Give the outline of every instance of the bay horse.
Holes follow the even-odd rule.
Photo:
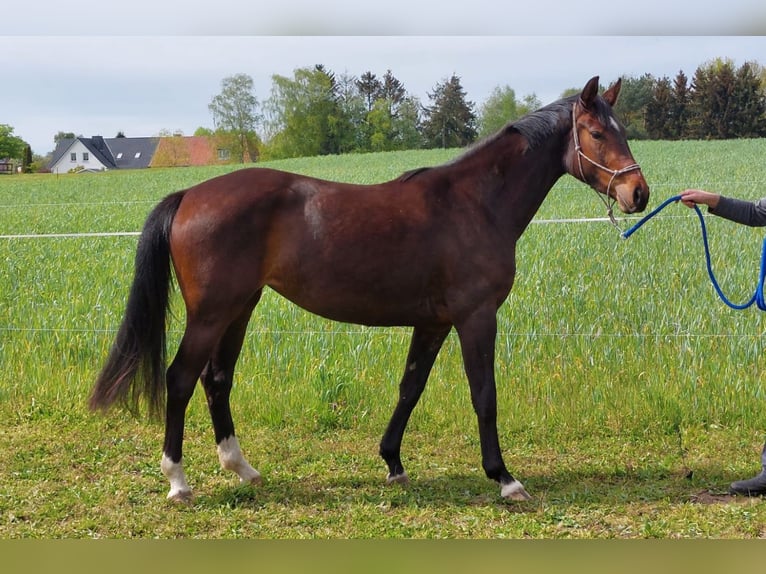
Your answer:
[[[161,470],[170,483],[169,500],[187,502],[193,497],[181,463],[186,408],[200,379],[206,396],[222,468],[235,472],[243,483],[260,484],[262,475],[245,460],[236,437],[229,402],[235,368],[251,314],[267,286],[309,312],[337,321],[374,326],[411,326],[413,331],[396,405],[378,450],[388,468],[387,483],[404,483],[409,481],[399,454],[407,422],[422,393],[439,350],[453,326],[457,333],[479,431],[483,468],[488,478],[499,482],[502,498],[525,501],[531,497],[505,467],[498,439],[495,373],[496,314],[515,282],[515,245],[553,185],[565,172],[585,183],[627,214],[645,210],[650,189],[630,151],[625,134],[612,109],[619,94],[620,79],[599,96],[597,76],[589,80],[579,94],[560,99],[508,125],[446,164],[411,171],[390,182],[364,186],[333,182],[265,168],[245,168],[166,196],[149,214],[137,245],[134,276],[120,328],[89,398],[90,409],[105,410],[116,402],[135,410],[143,396],[155,416],[165,411],[165,431]],[[166,372],[166,316],[173,273],[185,303],[186,326],[176,354]]]

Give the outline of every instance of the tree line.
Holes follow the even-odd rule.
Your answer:
[[[644,126],[647,137],[654,139],[711,139],[756,138],[766,136],[766,98],[765,94],[766,74],[761,66],[756,63],[748,62],[738,68],[729,60],[717,60],[697,69],[690,83],[682,70],[671,81],[667,76],[652,81],[651,95],[645,103]]]
[[[409,93],[389,69],[381,78],[369,71],[357,77],[346,74],[338,76],[323,66],[296,69],[292,77],[274,75],[270,96],[260,105],[252,92],[252,79],[242,73],[222,81],[222,91],[209,105],[219,129],[240,134],[235,140],[249,142],[250,154],[272,159],[303,156],[409,149],[462,147],[543,105],[534,93],[519,99],[509,86],[497,87],[479,108],[469,100],[458,76],[454,75],[436,84],[425,103]],[[625,77],[616,109],[631,139],[717,139],[766,137],[766,72],[757,62],[747,62],[738,68],[729,59],[717,59],[698,67],[690,80],[681,69],[673,80],[648,74],[638,77]],[[222,100],[245,100],[251,112],[246,123],[240,123],[241,115],[226,116],[221,106]],[[563,91],[561,97],[579,92],[578,87]]]
[[[631,139],[651,139],[655,140],[755,138],[766,137],[766,70],[756,62],[746,62],[737,68],[730,59],[717,59],[698,67],[691,79],[681,69],[673,79],[666,76],[656,78],[648,74],[638,77],[624,78],[619,100],[615,107]]]
[[[468,100],[459,78],[455,75],[436,85],[429,97],[432,103],[424,107],[417,97],[409,94],[400,80],[389,70],[381,77],[369,71],[358,77],[347,74],[338,76],[323,66],[318,64],[312,68],[295,69],[292,77],[273,75],[270,96],[260,105],[252,90],[253,79],[244,73],[223,79],[220,93],[214,97],[209,106],[216,127],[213,133],[230,133],[229,143],[239,158],[256,155],[271,159],[320,155],[442,147],[462,147],[474,141],[480,133],[479,119],[474,103]],[[210,135],[211,131],[201,127],[194,135]]]

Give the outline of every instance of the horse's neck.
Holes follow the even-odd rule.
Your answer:
[[[520,207],[518,214],[524,214],[524,228],[531,221],[552,188],[565,172],[563,157],[566,142],[552,139],[545,144],[527,153],[528,162],[524,162],[524,166],[516,169],[522,173],[511,173],[506,191],[516,206]],[[514,189],[513,179],[525,179],[527,183],[520,189]]]
[[[476,164],[477,173],[493,174],[484,178],[486,188],[480,191],[492,212],[520,233],[524,230],[536,213],[552,187],[565,172],[563,158],[567,143],[566,132],[552,136],[534,149],[528,149],[526,141],[522,135],[517,133],[508,134],[488,144],[488,149],[473,158]]]

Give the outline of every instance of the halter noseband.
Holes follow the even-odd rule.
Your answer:
[[[619,226],[613,214],[613,206],[616,200],[610,196],[610,191],[614,180],[619,176],[625,173],[635,170],[640,170],[640,165],[636,163],[629,165],[618,170],[611,169],[599,163],[585,155],[581,147],[579,140],[576,122],[576,108],[578,104],[586,107],[579,97],[575,102],[572,108],[572,128],[573,140],[578,162],[581,179],[585,180],[582,163],[582,159],[584,159],[594,166],[612,175],[611,176],[605,195],[596,192],[598,196],[602,201],[607,209],[607,214],[611,222],[617,229],[621,231]]]

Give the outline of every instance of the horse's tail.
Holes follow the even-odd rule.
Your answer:
[[[93,410],[106,410],[116,402],[120,402],[135,414],[138,410],[141,395],[145,395],[151,417],[162,414],[165,401],[166,337],[166,322],[172,278],[169,241],[171,225],[185,192],[178,192],[168,196],[155,207],[146,220],[138,244],[135,260],[135,272],[124,316],[106,362],[97,379],[89,399],[89,407]]]

